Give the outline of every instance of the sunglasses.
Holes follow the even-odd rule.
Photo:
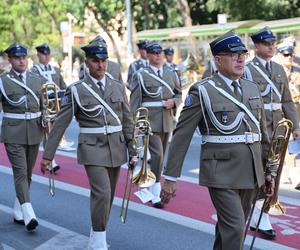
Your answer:
[[[290,54],[283,54],[284,57],[292,57],[294,55]]]

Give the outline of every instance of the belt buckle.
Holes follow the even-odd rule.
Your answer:
[[[251,144],[255,142],[254,137],[254,133],[250,132],[245,132],[245,144]]]

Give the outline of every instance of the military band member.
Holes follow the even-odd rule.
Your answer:
[[[148,67],[149,65],[148,57],[147,56],[147,52],[146,47],[147,49],[148,42],[144,40],[142,40],[137,43],[138,49],[140,56],[140,58],[131,63],[128,69],[128,73],[127,82],[129,86],[130,90],[132,88],[132,84],[131,83],[133,79],[133,76],[139,69]]]
[[[105,73],[108,58],[107,47],[100,43],[93,43],[81,48],[85,51],[86,57],[85,63],[89,70],[84,79],[74,83],[67,89],[62,101],[62,107],[56,119],[48,140],[41,164],[41,169],[43,173],[48,169],[62,135],[74,116],[78,122],[80,129],[77,152],[79,164],[84,164],[91,188],[91,215],[92,225],[89,243],[89,249],[100,249],[107,250],[106,235],[106,229],[113,200],[116,186],[120,171],[120,166],[127,161],[127,149],[129,146],[129,155],[133,155],[134,151],[130,149],[129,145],[132,139],[133,133],[133,125],[132,116],[125,92],[125,86],[120,81],[108,77]]]
[[[147,48],[147,52],[150,66],[144,69],[142,68],[134,75],[132,83],[132,90],[130,100],[131,107],[133,112],[141,106],[149,109],[149,115],[150,125],[153,133],[150,137],[149,142],[149,149],[151,157],[150,163],[152,172],[156,175],[156,182],[150,189],[151,194],[152,192],[154,198],[152,200],[153,206],[157,208],[163,208],[163,205],[160,201],[160,191],[161,189],[160,180],[164,156],[168,142],[169,136],[173,129],[173,109],[179,106],[181,102],[181,91],[178,79],[175,72],[167,69],[163,69],[163,61],[162,48],[159,43],[151,43]]]
[[[50,48],[48,44],[45,43],[36,47],[37,53],[37,55],[39,63],[33,66],[31,70],[31,71],[44,77],[49,82],[54,82],[59,88],[60,89],[66,89],[66,84],[61,74],[61,73],[60,69],[50,64],[49,63],[51,59],[51,52]]]
[[[66,84],[64,81],[63,77],[62,77],[60,69],[50,64],[49,63],[51,59],[51,52],[50,48],[48,44],[45,43],[36,47],[37,53],[37,55],[39,63],[35,65],[31,68],[31,71],[42,76],[43,77],[50,83],[54,83],[56,84],[58,88],[58,93],[60,97],[61,93],[63,96],[64,91],[66,88]],[[52,166],[53,168],[53,172],[59,171],[60,167],[54,159],[53,158]],[[45,146],[46,142],[46,136],[45,134],[43,141],[43,146]]]
[[[174,70],[177,70],[177,65],[173,62],[174,58],[174,49],[170,47],[167,47],[167,48],[162,51],[164,51],[165,61],[164,66],[167,66]]]
[[[279,120],[286,118],[293,122],[293,135],[294,139],[300,135],[298,118],[288,85],[288,79],[283,67],[271,59],[274,55],[276,51],[275,43],[276,38],[272,32],[267,26],[251,36],[255,46],[256,55],[252,61],[248,63],[245,69],[245,74],[248,79],[255,82],[259,86],[264,103],[264,107],[265,111],[267,128],[269,137],[271,138],[274,129]],[[259,227],[259,232],[270,239],[274,239],[276,237],[276,233],[270,222],[268,211],[264,211]],[[260,211],[256,206],[250,225],[250,229],[255,229],[259,218]]]
[[[213,58],[211,58],[207,63],[205,70],[202,75],[202,79],[207,78],[205,77],[209,77],[216,73],[217,73],[218,70],[217,69],[215,62]]]
[[[214,249],[224,249],[237,250],[242,248],[245,225],[256,190],[265,183],[262,158],[266,159],[268,150],[264,145],[262,150],[260,140],[266,145],[269,141],[265,125],[263,104],[258,87],[253,83],[241,77],[244,71],[244,64],[247,50],[242,42],[240,37],[231,31],[210,43],[211,50],[219,72],[191,86],[177,125],[170,145],[167,162],[164,173],[166,179],[162,188],[161,197],[163,203],[168,203],[171,197],[175,195],[176,187],[176,179],[180,177],[184,159],[195,130],[199,128],[202,135],[202,143],[200,167],[200,185],[207,186],[214,206],[217,212],[217,219]],[[272,194],[271,188],[268,193]]]
[[[123,82],[122,77],[121,70],[121,66],[117,63],[110,60],[107,60],[107,68],[105,74],[109,77],[117,80]],[[89,70],[85,63],[83,63],[80,68],[79,75],[79,79],[84,79],[84,78],[87,73],[89,73],[88,70]],[[98,35],[90,42],[90,44],[99,42],[104,44],[107,45],[106,42],[102,36]]]
[[[294,43],[291,41],[282,44],[277,48],[278,50],[279,61],[284,68],[285,71],[287,75],[289,83],[289,87],[293,101],[295,105],[298,117],[299,120],[300,116],[300,65],[299,65],[294,62]],[[290,171],[292,166],[296,165],[295,164],[296,158],[295,160],[296,155],[294,155],[286,154],[286,166]],[[299,189],[300,189],[300,183],[294,188]],[[294,177],[299,179],[299,174]],[[291,181],[292,179],[293,178],[288,179]],[[292,177],[291,174],[288,176]]]
[[[16,197],[13,214],[15,223],[25,224],[27,230],[32,231],[38,226],[38,222],[30,201],[30,187],[32,174],[32,170],[36,161],[40,143],[43,136],[43,130],[41,120],[42,103],[40,93],[43,84],[46,82],[44,78],[27,70],[28,63],[27,50],[25,46],[18,43],[14,43],[4,51],[8,54],[8,59],[12,67],[11,71],[2,75],[0,79],[0,97],[3,107],[3,118],[1,132],[1,142],[3,142],[10,162],[12,166],[17,199]]]

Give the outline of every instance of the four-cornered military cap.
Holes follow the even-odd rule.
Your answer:
[[[27,56],[27,47],[17,42],[16,42],[12,44],[4,51],[9,57],[15,56],[16,57],[23,56]]]
[[[293,54],[294,50],[294,47],[292,43],[289,43],[285,44],[279,45],[277,49],[279,53],[286,55]]]
[[[139,49],[146,49],[146,48],[148,44],[148,42],[144,40],[140,40],[142,41],[138,41],[137,45]]]
[[[265,42],[273,42],[277,39],[276,38],[272,32],[269,27],[265,27],[259,31],[251,36],[252,40],[254,43]]]
[[[156,42],[151,42],[150,44],[149,42],[146,48],[147,53],[153,54],[157,53],[161,53],[162,52],[162,48],[160,44]]]
[[[164,50],[164,54],[167,55],[173,55],[174,53],[174,49],[170,47],[169,47],[165,49]]]
[[[106,42],[104,38],[100,35],[96,36],[93,40],[91,40],[89,44],[95,43],[99,43],[98,42],[106,44]]]
[[[39,52],[46,55],[49,54],[50,54],[51,51],[49,45],[45,43],[41,45],[40,45],[36,47],[35,47],[37,51],[38,52]]]
[[[246,52],[248,51],[242,41],[241,38],[232,31],[229,31],[220,37],[210,43],[210,46],[212,53],[214,56],[220,53],[221,52],[229,52],[233,53],[238,52]]]
[[[86,55],[86,57],[91,57],[101,59],[107,59],[108,57],[107,47],[104,43],[100,42],[93,42],[95,43],[91,43],[81,48],[85,53]]]

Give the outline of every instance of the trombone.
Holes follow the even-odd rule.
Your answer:
[[[256,236],[263,213],[263,212],[267,212],[274,215],[280,215],[286,212],[286,208],[279,202],[278,196],[280,180],[287,148],[290,136],[293,128],[293,124],[290,120],[286,119],[281,119],[277,124],[273,132],[271,143],[269,149],[268,157],[266,165],[266,174],[273,178],[275,182],[274,193],[272,197],[266,197],[263,202],[257,225],[256,226],[255,231],[250,248],[250,250],[252,249],[256,238]],[[252,216],[250,216],[248,223],[250,222]],[[253,209],[254,208],[255,204],[254,202]]]
[[[43,110],[42,115],[43,119],[42,121],[43,127],[47,128],[46,129],[45,136],[47,142],[50,131],[51,131],[52,126],[52,122],[55,117],[59,111],[60,110],[60,106],[58,92],[58,88],[55,83],[49,82],[47,82],[42,86],[41,91],[43,103]],[[49,183],[49,193],[52,198],[55,194],[54,175],[54,173],[52,163],[51,163],[48,175]]]
[[[130,165],[128,168],[126,180],[126,184],[123,197],[121,209],[120,216],[122,223],[126,222],[128,208],[131,192],[132,184],[133,184],[140,188],[146,188],[151,186],[156,182],[156,178],[153,172],[147,168],[147,155],[149,144],[149,137],[151,134],[151,129],[149,120],[148,115],[148,109],[144,107],[140,107],[140,108],[136,110],[134,117],[134,134],[132,142],[139,156],[143,156],[141,167],[139,170],[134,172],[132,167]]]

